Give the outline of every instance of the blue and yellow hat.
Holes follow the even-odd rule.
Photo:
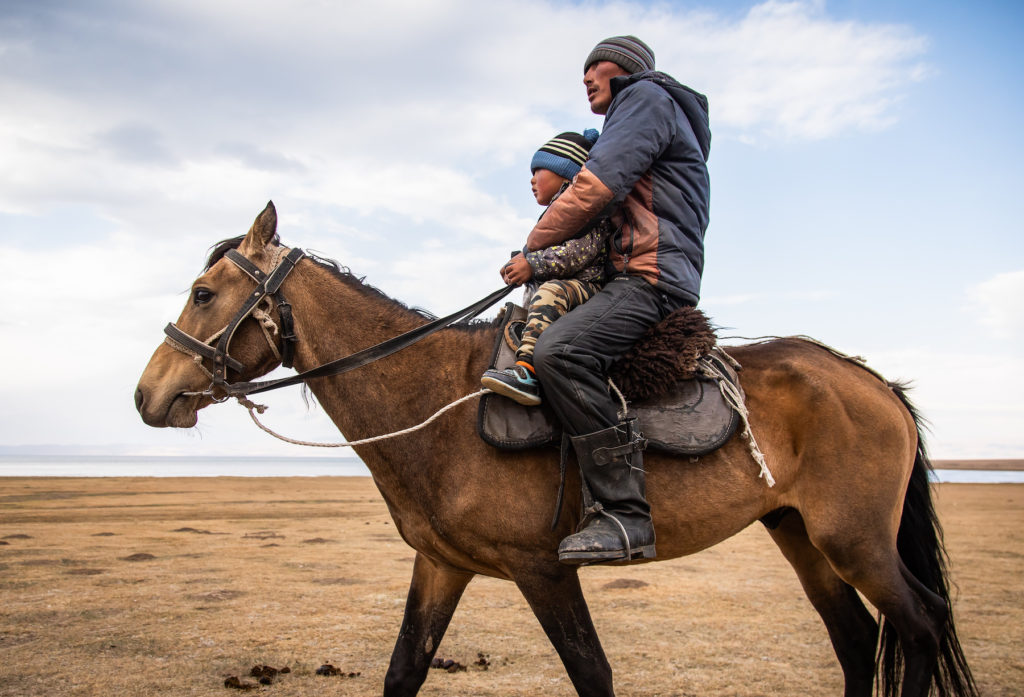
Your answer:
[[[531,173],[539,169],[547,169],[568,180],[573,179],[579,172],[588,158],[591,147],[597,141],[599,134],[596,129],[587,129],[581,134],[574,132],[567,132],[557,135],[542,146],[535,154],[530,163]]]

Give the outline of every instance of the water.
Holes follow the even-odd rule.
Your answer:
[[[125,477],[202,477],[225,476],[260,477],[283,476],[369,476],[369,471],[359,458],[299,457],[245,457],[137,456],[73,455],[0,455],[0,476]]]
[[[1024,471],[965,470],[936,469],[932,477],[932,481],[951,483],[1024,483]]]
[[[222,476],[265,477],[278,476],[369,476],[369,471],[358,458],[301,457],[228,457],[77,455],[0,455],[0,476],[131,477],[189,477]],[[939,469],[934,472],[933,481],[955,483],[1024,483],[1024,471],[957,470]]]

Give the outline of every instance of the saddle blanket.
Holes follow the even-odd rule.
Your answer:
[[[631,414],[638,417],[640,429],[648,442],[648,448],[677,455],[694,456],[706,454],[720,447],[732,437],[741,422],[741,417],[723,396],[716,379],[700,376],[679,381],[661,395],[631,404]],[[561,430],[556,417],[546,404],[529,408],[497,394],[485,394],[479,402],[477,426],[480,437],[492,446],[507,450],[522,450],[561,442]],[[516,327],[525,321],[526,310],[510,302],[506,307],[490,364],[499,370],[511,367],[515,363]],[[700,373],[724,375],[742,396],[737,375],[729,359],[713,351],[698,360],[711,369]]]

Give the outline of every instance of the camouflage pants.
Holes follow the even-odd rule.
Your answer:
[[[531,299],[527,308],[528,314],[521,343],[517,351],[516,358],[532,364],[534,349],[539,336],[556,320],[588,300],[600,291],[601,286],[593,282],[574,279],[554,279],[541,284]]]

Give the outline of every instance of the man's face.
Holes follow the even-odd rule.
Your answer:
[[[606,114],[612,100],[612,95],[610,87],[610,81],[612,77],[630,75],[627,71],[615,63],[610,61],[600,60],[587,67],[583,80],[586,87],[588,100],[593,113],[601,115]]]

